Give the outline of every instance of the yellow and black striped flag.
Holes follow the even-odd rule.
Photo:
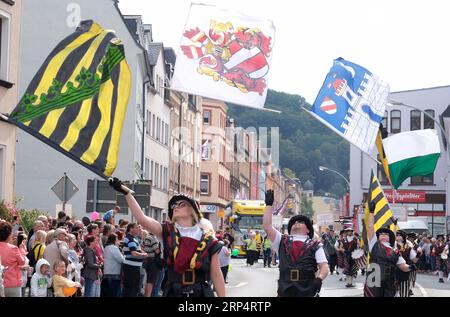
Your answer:
[[[367,252],[368,250],[368,241],[369,207],[369,203],[373,201],[375,203],[374,220],[374,232],[383,227],[389,227],[394,233],[396,228],[394,224],[394,219],[392,211],[390,209],[388,201],[383,192],[378,180],[374,174],[372,169],[369,189],[366,203],[365,204],[365,210],[363,222],[362,235],[362,244]]]
[[[386,157],[384,149],[382,140],[386,137],[387,137],[387,133],[384,128],[383,130],[383,126],[380,122],[379,130],[377,134],[376,141],[375,140],[376,147],[378,151],[378,157],[380,160],[387,179],[389,183],[390,184],[391,184],[390,173],[388,165],[388,161]]]
[[[64,39],[54,48],[30,83],[19,103],[8,117],[9,121],[81,164],[100,176],[105,178],[110,176],[116,168],[121,134],[130,92],[131,76],[129,67],[125,59],[124,47],[113,31],[104,29],[92,20],[81,22],[75,32]]]

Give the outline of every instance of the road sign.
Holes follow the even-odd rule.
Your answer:
[[[325,213],[321,214],[317,214],[316,216],[317,220],[317,224],[320,226],[326,226],[333,223],[333,215],[330,213]]]
[[[65,203],[69,201],[75,194],[79,189],[66,174],[64,172],[64,176],[51,188],[52,190],[61,201],[61,202]]]
[[[394,218],[396,218],[399,220],[397,221],[401,221],[405,222],[408,221],[408,211],[406,206],[405,205],[391,204],[390,203],[390,208],[393,214]]]

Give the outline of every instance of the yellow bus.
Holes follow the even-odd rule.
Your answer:
[[[246,256],[246,245],[243,241],[247,236],[250,231],[256,232],[257,230],[260,234],[260,245],[261,245],[264,234],[262,223],[265,206],[265,202],[262,200],[234,200],[232,203],[232,212],[229,220],[232,234],[234,238],[233,249],[238,249],[238,256]]]

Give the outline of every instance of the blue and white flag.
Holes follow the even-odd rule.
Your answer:
[[[382,121],[389,93],[389,85],[379,79],[379,77],[366,69],[358,65],[345,60],[338,57],[327,75],[323,85],[319,92],[313,105],[311,114],[338,134],[362,150],[370,155],[375,142],[380,123]]]

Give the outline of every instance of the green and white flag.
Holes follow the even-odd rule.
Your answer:
[[[432,129],[424,129],[399,133],[383,139],[383,145],[389,167],[392,184],[396,190],[406,178],[413,176],[424,176],[433,173],[440,155],[440,145],[437,131]]]

